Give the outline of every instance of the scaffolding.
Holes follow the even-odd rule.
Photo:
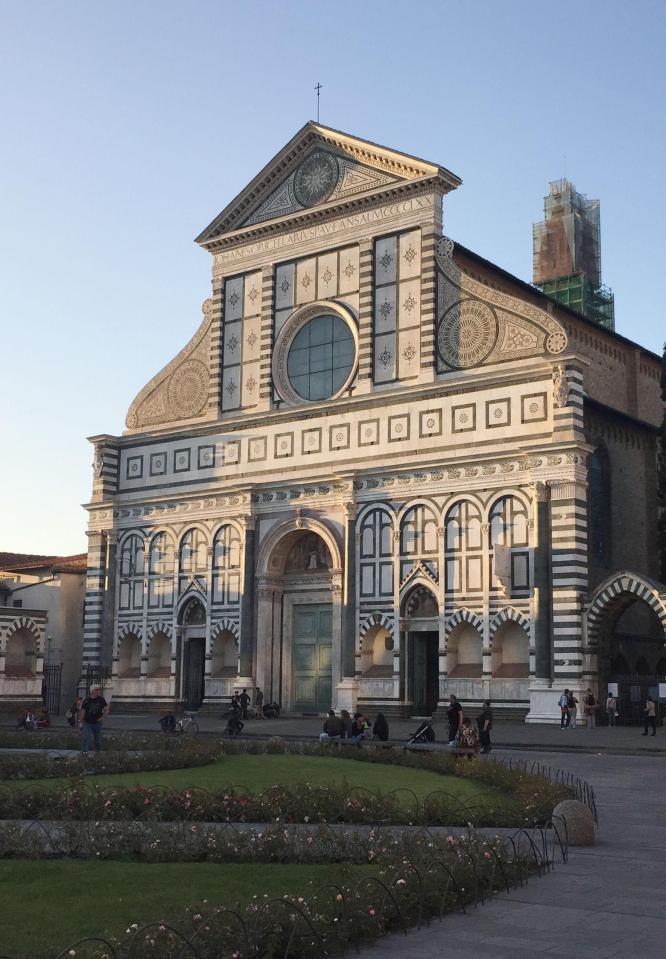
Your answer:
[[[549,193],[544,199],[544,220],[533,225],[533,283],[549,295],[609,329],[614,329],[614,296],[601,282],[600,226],[600,202],[577,192],[570,180],[562,179],[549,183]]]
[[[580,273],[543,282],[539,285],[541,290],[561,303],[573,309],[610,330],[615,330],[614,305],[614,296],[611,290],[604,286],[594,287],[584,274]]]

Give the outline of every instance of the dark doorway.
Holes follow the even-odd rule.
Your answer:
[[[439,639],[438,632],[418,632],[410,633],[410,643],[412,647],[412,692],[414,713],[418,715],[431,716],[436,709],[439,697],[439,671],[438,648]]]
[[[183,695],[185,710],[197,710],[203,701],[204,695],[205,655],[205,638],[191,638],[185,644]]]

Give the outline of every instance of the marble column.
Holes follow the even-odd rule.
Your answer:
[[[344,583],[342,617],[342,673],[344,678],[354,678],[356,673],[355,660],[357,623],[356,602],[356,556],[355,551],[356,507],[355,503],[345,503],[344,572]]]
[[[254,587],[255,543],[255,516],[245,516],[245,538],[243,556],[243,572],[241,608],[240,643],[239,668],[241,678],[251,680],[253,672],[253,657],[255,641],[254,610],[255,606]]]
[[[105,561],[102,623],[102,638],[100,664],[111,669],[113,657],[115,616],[116,583],[117,563],[117,530],[108,530],[105,534]]]
[[[532,489],[534,524],[534,614],[535,660],[535,678],[542,680],[552,681],[553,657],[551,623],[550,553],[548,487],[543,482],[536,482]]]

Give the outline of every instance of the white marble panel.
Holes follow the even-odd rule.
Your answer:
[[[337,301],[344,305],[348,306],[351,310],[355,318],[358,319],[359,315],[359,293],[353,293],[337,297]]]
[[[261,293],[262,289],[262,279],[261,272],[245,275],[244,290],[244,317],[259,315],[261,308],[262,297]]]
[[[397,324],[396,289],[396,285],[389,285],[377,290],[375,296],[375,335],[395,330]]]
[[[358,246],[343,249],[339,254],[339,277],[338,286],[340,295],[344,295],[358,290],[359,286],[359,251]]]
[[[243,310],[243,277],[236,277],[225,282],[225,322],[236,320],[241,318]]]
[[[295,264],[293,263],[279,265],[276,270],[275,291],[275,305],[277,311],[293,306],[294,300],[295,274]]]
[[[419,276],[421,272],[421,233],[419,229],[399,236],[399,274],[401,280],[406,278]]]
[[[379,336],[375,338],[374,375],[375,382],[378,383],[390,381],[396,379],[396,337],[394,333],[390,333]]]
[[[387,283],[395,282],[397,274],[396,270],[397,252],[397,236],[393,236],[383,238],[377,241],[375,247],[375,285]]]
[[[257,404],[259,397],[260,366],[258,361],[243,363],[242,371],[242,403],[243,407],[249,407]]]
[[[316,269],[317,271],[316,258],[301,261],[297,264],[296,275],[296,304],[312,302],[316,299]]]
[[[402,330],[407,328],[420,325],[420,279],[415,279],[406,281],[400,283],[398,299],[399,303],[399,325]]]
[[[242,353],[244,362],[258,360],[260,355],[260,344],[261,320],[259,316],[254,316],[245,320],[243,324],[243,336]]]
[[[337,252],[319,256],[317,262],[317,287],[319,299],[331,299],[337,296],[338,288],[338,256]]]
[[[415,377],[420,373],[420,329],[417,327],[410,330],[400,332],[398,343],[398,366],[400,379]]]

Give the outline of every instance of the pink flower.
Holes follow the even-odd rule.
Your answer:
[[[368,913],[369,915],[374,917],[376,914],[375,910],[372,907],[368,909]]]

